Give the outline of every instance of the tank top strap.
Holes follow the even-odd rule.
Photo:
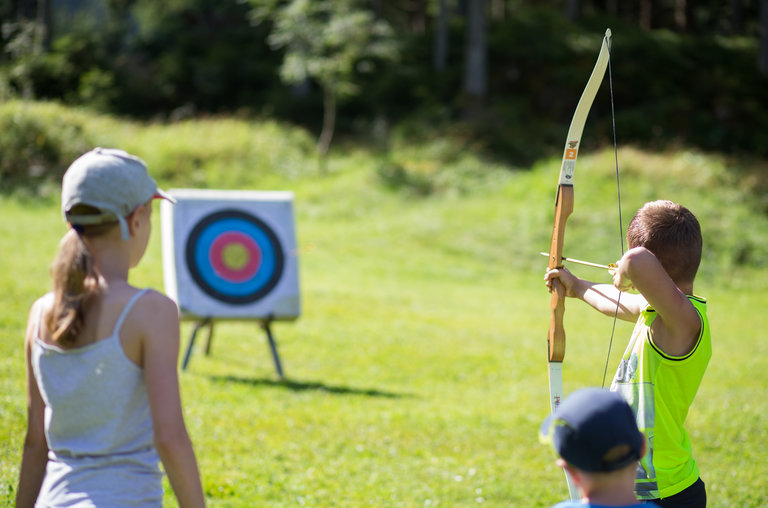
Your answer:
[[[120,315],[117,321],[113,330],[113,335],[118,335],[122,325],[128,314],[136,302],[145,294],[151,289],[149,288],[144,288],[135,294],[129,301],[125,306]]]
[[[33,337],[38,339],[41,335],[39,334],[43,315],[43,311],[49,301],[53,299],[53,293],[48,293],[41,298],[38,306],[36,319],[34,332]]]

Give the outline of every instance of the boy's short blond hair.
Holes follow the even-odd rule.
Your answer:
[[[655,255],[675,283],[693,282],[700,264],[703,242],[699,223],[693,213],[683,206],[668,200],[659,200],[647,203],[639,209],[631,221],[627,231],[627,241],[629,248],[645,247]]]

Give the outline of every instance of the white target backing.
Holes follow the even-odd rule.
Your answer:
[[[163,260],[166,293],[178,303],[183,318],[211,318],[292,320],[300,316],[300,301],[292,193],[279,191],[237,191],[174,189],[169,192],[177,201],[176,205],[163,200],[161,205]]]

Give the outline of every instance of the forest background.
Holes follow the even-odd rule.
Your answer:
[[[761,157],[768,153],[763,134],[768,130],[768,0],[697,1],[673,0],[600,1],[444,0],[363,1],[197,0],[0,0],[0,98],[53,99],[134,118],[173,121],[193,116],[229,114],[244,118],[273,118],[308,127],[319,136],[319,149],[325,154],[333,135],[386,145],[392,130],[405,129],[412,137],[429,132],[453,133],[491,156],[520,167],[559,150],[562,125],[569,120],[606,28],[613,29],[613,79],[616,129],[623,143],[655,148],[687,146],[730,154]],[[29,167],[55,180],[70,152],[59,161],[48,146],[32,165],[17,160],[26,151],[7,148],[0,171],[1,184],[8,185]],[[610,106],[598,102],[591,116],[600,144],[612,141]],[[1,125],[11,144],[19,126]]]

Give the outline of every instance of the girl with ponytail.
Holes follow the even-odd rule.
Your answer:
[[[96,148],[80,157],[67,169],[62,186],[62,212],[71,228],[64,236],[51,269],[53,290],[32,304],[26,334],[28,422],[16,501],[17,507],[100,506],[163,507],[161,461],[181,508],[205,506],[196,459],[184,421],[179,391],[177,364],[179,347],[178,311],[174,302],[157,291],[132,287],[127,276],[143,257],[150,237],[152,200],[159,197],[173,201],[148,174],[143,161],[120,150]]]

